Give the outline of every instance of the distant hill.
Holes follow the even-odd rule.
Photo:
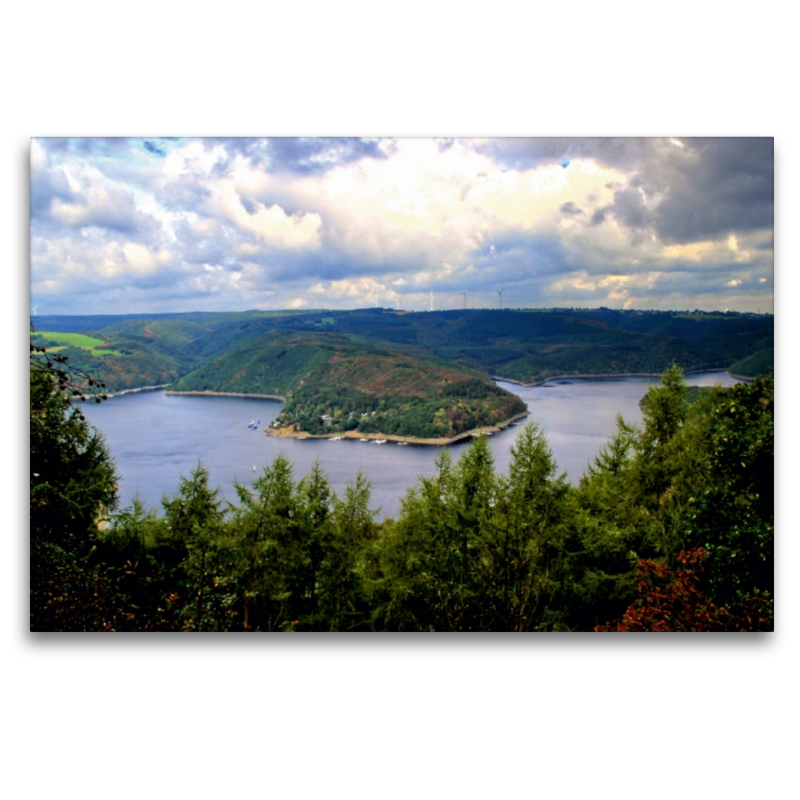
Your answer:
[[[774,352],[771,348],[765,350],[761,350],[736,362],[730,366],[729,370],[733,374],[745,377],[754,377],[760,374],[765,374],[774,371]]]
[[[264,311],[72,317],[42,316],[33,321],[52,338],[35,340],[42,346],[60,347],[73,364],[107,383],[109,391],[178,382],[185,387],[291,396],[286,419],[306,430],[315,429],[315,420],[353,406],[371,419],[393,408],[380,430],[402,430],[450,432],[478,420],[494,419],[507,401],[502,395],[487,395],[490,375],[530,385],[554,376],[646,373],[661,374],[673,361],[685,370],[726,369],[748,377],[774,368],[774,319],[771,315],[689,312],[624,311],[601,309],[464,310],[407,313],[389,309],[360,309],[349,311]],[[349,410],[346,423],[336,416],[335,430],[354,423]],[[358,429],[365,430],[373,423],[359,415]],[[459,385],[462,395],[447,395],[449,385]],[[91,338],[67,337],[63,334],[83,334]]]

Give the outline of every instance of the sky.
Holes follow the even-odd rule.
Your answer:
[[[493,307],[592,307],[773,312],[774,155],[772,138],[280,138],[34,138],[30,150],[31,311],[35,314],[75,314],[386,307],[414,310]]]

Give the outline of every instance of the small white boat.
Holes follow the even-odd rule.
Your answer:
[[[387,443],[387,440],[385,439],[375,439],[373,443],[377,445],[382,445]]]
[[[369,443],[370,440],[366,438],[362,438],[358,440],[361,443]]]
[[[331,441],[339,441],[344,439],[346,437],[342,436],[335,436],[328,439]]]
[[[407,446],[409,442],[405,442],[401,441],[402,442],[397,442],[397,446]]]

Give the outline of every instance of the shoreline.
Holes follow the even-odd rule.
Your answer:
[[[752,376],[746,376],[734,373],[727,371],[730,376],[739,380],[747,382],[751,382],[756,379]]]
[[[200,391],[177,391],[167,390],[166,394],[170,395],[185,396],[217,396],[236,397],[256,399],[262,399],[278,401],[286,403],[286,399],[282,396],[276,395],[249,393],[223,392],[216,392],[208,390]]]
[[[517,421],[530,415],[530,411],[526,410],[493,425],[467,431],[450,438],[418,438],[378,433],[363,434],[353,431],[342,433],[318,434],[314,435],[303,431],[291,431],[284,429],[266,428],[266,435],[275,438],[310,439],[321,440],[330,439],[335,436],[341,436],[345,439],[360,441],[386,440],[386,442],[405,443],[409,445],[430,446],[448,446],[472,438],[475,434],[479,435],[500,432]]]
[[[584,380],[607,379],[619,379],[633,377],[652,378],[660,378],[662,373],[601,373],[599,374],[573,374],[552,376],[534,383],[524,383],[520,381],[495,375],[490,376],[492,380],[510,383],[527,388],[537,387],[549,382],[561,380]],[[709,369],[696,369],[683,372],[686,376],[694,374],[712,373],[716,372],[725,373],[742,380],[753,380],[744,376],[735,375],[726,368],[711,368]]]
[[[116,397],[128,394],[150,391],[157,391],[166,388],[172,384],[160,384],[162,385],[157,385],[118,390],[115,392],[107,392],[106,396],[109,400]],[[80,397],[76,396],[72,396],[72,402],[79,401],[80,403]],[[85,394],[87,399],[92,396],[92,393],[86,392]]]

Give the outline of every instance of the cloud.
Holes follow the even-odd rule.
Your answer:
[[[207,213],[230,222],[238,229],[255,234],[264,244],[276,248],[315,248],[319,246],[319,236],[321,225],[321,217],[317,214],[309,213],[287,214],[285,210],[275,203],[267,207],[258,202],[253,202],[239,196],[232,181],[224,180],[218,182],[205,206]],[[256,245],[245,245],[245,247],[259,247]]]
[[[588,158],[600,165],[620,171],[627,178],[616,192],[613,205],[595,213],[595,224],[599,224],[607,213],[614,213],[622,224],[635,228],[652,227],[658,236],[669,242],[687,242],[723,236],[735,230],[771,229],[773,225],[774,163],[773,138],[671,138],[573,138],[509,139],[491,140],[477,148],[496,157],[499,163],[521,170],[535,170],[549,164]]]
[[[691,298],[718,298],[723,307],[736,307],[731,299],[765,309],[772,306],[772,139],[341,139],[158,139],[36,139],[31,146],[31,269],[33,302],[47,298],[77,311],[124,310],[133,302],[174,309],[276,307],[394,305],[397,291],[406,307],[427,307],[431,289],[441,307],[461,307],[466,292],[471,305],[495,305],[497,288],[504,288],[504,306],[609,305],[680,302],[680,307],[698,307]]]
[[[381,140],[350,137],[280,137],[262,138],[228,137],[202,140],[206,142],[222,145],[230,158],[243,157],[252,167],[276,173],[285,173],[297,175],[318,175],[338,166],[369,158],[383,159],[387,157],[385,145]]]
[[[32,159],[31,198],[31,224],[34,231],[40,224],[71,228],[102,227],[119,233],[134,234],[145,232],[160,227],[161,222],[138,208],[132,190],[108,178],[95,168],[83,165],[79,166],[50,167],[47,161],[37,152]]]
[[[166,156],[166,151],[160,148],[153,143],[149,141],[144,141],[143,146],[146,150],[155,155],[163,157]]]

